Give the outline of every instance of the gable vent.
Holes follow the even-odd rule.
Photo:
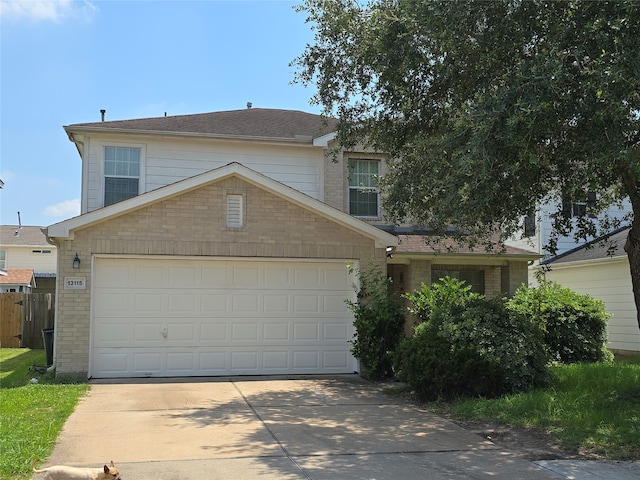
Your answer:
[[[236,194],[228,194],[226,203],[227,209],[227,227],[232,228],[239,228],[243,226],[243,208],[242,202],[243,198],[242,195]]]

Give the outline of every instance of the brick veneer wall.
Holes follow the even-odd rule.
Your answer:
[[[92,255],[143,255],[237,257],[249,257],[336,259],[359,261],[361,268],[374,264],[384,268],[386,261],[385,248],[376,248],[373,240],[237,178],[230,178],[95,225],[86,227],[75,232],[74,239],[61,241],[58,251],[58,293],[56,305],[56,338],[55,361],[57,374],[86,376],[89,367],[92,263]],[[226,206],[225,197],[227,193],[245,195],[245,227],[238,229],[226,228]],[[85,277],[86,290],[64,290],[64,277]],[[80,269],[71,268],[76,252],[81,260]]]

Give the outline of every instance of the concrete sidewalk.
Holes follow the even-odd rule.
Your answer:
[[[133,382],[94,382],[90,391],[68,420],[46,465],[60,464],[97,467],[112,460],[120,470],[123,480],[278,479],[362,479],[391,480],[420,478],[439,479],[470,479],[493,478],[516,479],[601,478],[625,480],[638,477],[635,469],[628,470],[637,476],[582,476],[579,464],[562,473],[563,464],[534,464],[499,448],[490,442],[406,401],[383,394],[381,386],[354,376],[298,378],[290,380],[237,378],[190,380],[144,380]],[[599,475],[596,467],[589,474]]]

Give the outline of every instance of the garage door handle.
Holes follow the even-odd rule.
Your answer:
[[[163,328],[161,331],[162,336],[165,338],[167,338],[168,334],[168,330],[167,328]]]

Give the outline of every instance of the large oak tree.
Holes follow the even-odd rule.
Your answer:
[[[507,239],[522,229],[521,219],[542,204],[558,205],[552,217],[555,235],[546,249],[553,253],[558,236],[572,234],[578,240],[609,232],[623,221],[631,225],[625,248],[628,255],[636,304],[640,307],[640,1],[459,1],[373,0],[364,4],[353,0],[307,0],[299,7],[315,31],[315,39],[294,62],[297,82],[317,87],[313,102],[323,106],[327,114],[339,117],[338,141],[344,149],[360,144],[388,153],[395,160],[383,182],[384,206],[392,220],[419,223],[443,232],[452,224],[469,239]],[[628,218],[612,218],[602,212],[628,198],[634,214]],[[589,200],[576,220],[563,207],[562,199]]]

